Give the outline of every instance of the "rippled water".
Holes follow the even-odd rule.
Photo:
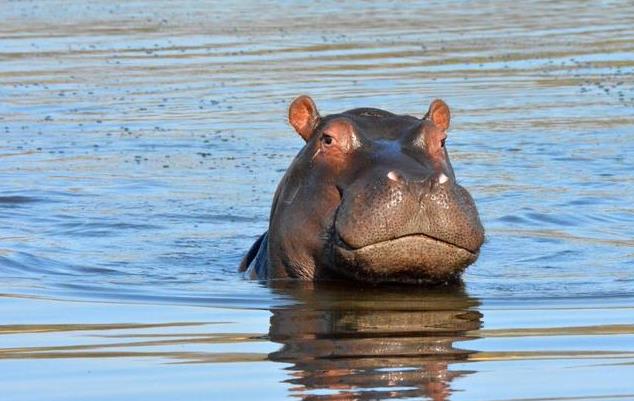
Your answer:
[[[634,8],[629,1],[575,2],[352,2],[340,3],[242,2],[233,5],[210,2],[13,2],[0,6],[0,326],[0,389],[10,400],[47,400],[176,399],[284,399],[621,400],[634,398],[634,70]],[[457,177],[476,199],[488,237],[478,262],[467,270],[461,289],[354,288],[338,285],[281,284],[272,288],[240,278],[235,270],[246,249],[266,227],[271,198],[277,182],[303,142],[285,123],[287,104],[299,93],[311,94],[324,114],[367,105],[422,116],[432,98],[441,97],[452,107],[453,123],[448,145]]]

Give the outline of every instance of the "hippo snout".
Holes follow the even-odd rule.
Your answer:
[[[421,177],[413,178],[396,169],[390,169],[383,180],[380,173],[356,183],[343,193],[342,202],[335,217],[335,231],[340,242],[350,249],[358,249],[374,244],[414,235],[424,236],[465,250],[472,253],[477,253],[484,240],[484,232],[473,200],[466,190],[458,185],[444,173],[430,174]]]

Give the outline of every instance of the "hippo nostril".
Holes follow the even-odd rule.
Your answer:
[[[387,175],[388,179],[389,179],[396,182],[404,182],[404,179],[401,174],[393,170],[391,171],[389,171]]]

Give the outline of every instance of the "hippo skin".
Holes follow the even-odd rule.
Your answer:
[[[457,183],[445,145],[450,119],[449,107],[441,100],[433,100],[423,119],[372,108],[359,108],[321,117],[311,97],[299,96],[289,106],[289,122],[306,143],[293,161],[279,184],[273,200],[268,231],[255,242],[242,261],[240,269],[250,277],[265,280],[290,278],[304,280],[344,279],[376,283],[446,283],[458,281],[465,268],[477,259],[485,235],[474,201],[468,192]]]

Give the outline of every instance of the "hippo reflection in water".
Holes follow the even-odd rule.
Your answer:
[[[455,347],[454,343],[477,338],[482,316],[478,310],[479,302],[465,294],[462,288],[424,289],[416,287],[395,288],[367,287],[351,292],[344,282],[338,286],[330,284],[290,282],[274,282],[274,291],[295,300],[292,306],[273,308],[269,333],[270,340],[282,344],[281,349],[268,355],[269,360],[293,364],[287,370],[289,376],[287,382],[294,397],[304,400],[328,400],[431,399],[435,401],[446,400],[451,396],[453,379],[473,373],[450,365],[467,359],[475,352]]]
[[[441,100],[434,100],[422,120],[408,115],[396,115],[380,109],[361,108],[322,117],[310,97],[301,96],[293,101],[289,109],[289,122],[306,142],[282,179],[274,196],[268,231],[257,240],[241,263],[240,270],[249,272],[251,277],[261,279],[294,278],[306,280],[345,278],[370,282],[449,282],[458,279],[465,268],[476,260],[484,238],[484,232],[473,200],[467,191],[457,184],[445,145],[450,119],[449,107]]]

